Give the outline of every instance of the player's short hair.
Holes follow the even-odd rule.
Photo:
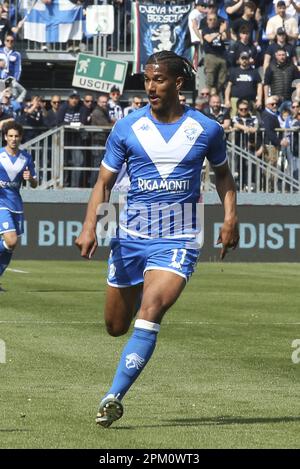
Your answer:
[[[9,130],[16,130],[19,134],[21,137],[23,134],[23,129],[22,125],[14,121],[10,121],[3,125],[2,132],[3,130],[3,135],[6,136]]]
[[[179,55],[172,51],[162,50],[164,51],[157,52],[151,55],[147,60],[146,65],[164,63],[168,67],[169,71],[177,77],[180,76],[186,79],[191,79],[195,75],[196,71],[190,61],[184,57]]]

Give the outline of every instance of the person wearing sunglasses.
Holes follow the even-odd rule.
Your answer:
[[[57,121],[58,111],[60,107],[61,103],[61,97],[58,95],[53,95],[51,98],[50,102],[51,108],[47,113],[46,118],[45,116],[44,122],[47,127],[52,128],[56,126],[57,125]]]
[[[279,152],[282,149],[286,149],[289,145],[289,141],[286,137],[282,138],[281,134],[276,133],[276,129],[280,129],[280,123],[278,117],[278,112],[279,96],[273,95],[266,99],[265,110],[261,114],[262,127],[265,129],[264,138],[264,160],[269,163],[276,168],[278,162]],[[269,184],[269,190],[274,190],[274,181],[270,179]]]
[[[236,104],[238,99],[246,99],[256,105],[256,108],[261,108],[263,91],[262,82],[259,72],[250,66],[250,55],[246,52],[242,52],[239,59],[239,67],[230,68],[229,78],[225,93],[225,106],[232,109],[232,115],[235,115],[236,109]]]
[[[5,60],[7,65],[8,76],[13,76],[18,82],[20,79],[22,68],[21,59],[21,55],[18,51],[14,50],[15,41],[14,36],[11,32],[5,35],[4,46],[0,48],[0,58]]]
[[[143,99],[140,95],[136,95],[130,100],[131,102],[132,103],[128,106],[124,108],[124,117],[133,112],[143,107]]]

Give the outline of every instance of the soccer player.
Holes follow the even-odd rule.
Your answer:
[[[183,210],[195,209],[200,195],[200,175],[203,162],[206,156],[215,170],[217,190],[224,206],[225,217],[217,242],[222,243],[221,258],[225,256],[229,248],[235,248],[239,238],[237,224],[235,184],[227,163],[225,148],[224,131],[219,124],[188,106],[181,105],[178,96],[185,79],[191,78],[193,71],[192,63],[171,51],[161,51],[150,56],[145,67],[144,80],[149,104],[116,123],[108,139],[105,155],[88,206],[82,232],[76,241],[83,257],[90,258],[94,253],[97,246],[96,233],[97,211],[103,202],[108,202],[111,190],[125,161],[131,183],[126,206],[121,216],[117,235],[112,241],[109,262],[107,295],[105,309],[105,321],[108,332],[113,336],[119,336],[128,332],[133,316],[137,314],[133,332],[123,351],[112,385],[100,403],[96,422],[104,427],[108,427],[123,414],[122,399],[148,362],[154,350],[161,323],[165,313],[178,299],[194,269],[199,253],[199,245],[195,242],[198,231],[194,216],[186,216]],[[141,301],[138,313],[136,306]]]
[[[6,124],[3,128],[3,132],[6,142],[6,146],[0,149],[0,276],[3,274],[11,259],[14,250],[17,244],[18,236],[21,236],[23,232],[23,205],[19,190],[23,180],[29,181],[31,187],[36,188],[37,182],[35,168],[31,155],[25,151],[19,149],[23,133],[23,129],[21,125],[13,121]]]

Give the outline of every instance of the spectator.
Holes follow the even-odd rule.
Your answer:
[[[11,26],[10,20],[9,20],[5,14],[5,6],[3,2],[2,6],[0,3],[0,46],[4,46],[5,36],[9,33],[13,33],[17,34],[22,27],[24,22],[20,21],[17,26]]]
[[[195,100],[194,109],[198,110],[199,111],[204,113],[204,112],[208,107],[209,106],[206,98],[199,96],[197,96]]]
[[[89,94],[85,94],[83,98],[83,104],[87,109],[88,112],[87,117],[87,124],[90,124],[91,119],[91,115],[93,111],[94,107],[94,97],[93,95],[88,93]]]
[[[239,65],[240,55],[245,51],[249,56],[249,64],[254,67],[257,68],[259,64],[257,60],[258,58],[258,51],[256,47],[250,42],[250,33],[249,29],[246,25],[242,25],[240,29],[238,35],[238,41],[232,43],[228,50],[228,60],[231,67],[235,67]]]
[[[0,106],[0,130],[2,130],[3,126],[7,123],[14,120],[12,116],[8,113],[5,110],[3,105],[1,103]]]
[[[185,106],[186,104],[186,96],[180,92],[179,93],[179,101],[181,105]]]
[[[0,79],[3,80],[7,78],[8,77],[8,73],[6,65],[6,60],[2,55],[2,59],[0,56]]]
[[[111,126],[112,124],[109,116],[108,103],[108,95],[101,94],[97,100],[97,104],[91,115],[91,126]],[[92,146],[104,146],[107,138],[107,131],[101,131],[92,134]],[[99,168],[104,154],[104,150],[97,150],[93,149],[91,153],[91,166],[94,168]],[[98,175],[98,171],[92,171],[90,177],[90,181],[89,183],[90,187],[93,187],[97,179]]]
[[[279,154],[279,150],[283,147],[287,147],[289,143],[288,139],[278,136],[276,130],[280,128],[280,124],[278,119],[277,110],[279,101],[279,97],[274,95],[267,98],[265,110],[261,114],[261,118],[262,122],[265,132],[264,141],[266,150],[264,153],[264,159],[273,166],[277,166],[277,162]]]
[[[59,109],[61,105],[61,97],[58,95],[53,95],[50,102],[51,108],[52,109],[48,110],[44,120],[45,125],[49,128],[53,128],[57,125],[58,113]]]
[[[104,126],[111,125],[111,121],[109,116],[108,101],[108,96],[104,94],[102,94],[98,97],[97,102],[97,104],[91,115],[91,125],[96,126]]]
[[[291,111],[286,121],[286,126],[284,127],[288,128],[293,127],[292,123],[297,117],[297,115],[300,110],[300,105],[299,101],[295,100],[294,99],[289,110]]]
[[[215,0],[207,0],[207,12],[205,16],[201,19],[200,24],[200,29],[202,32],[203,28],[204,28],[208,26],[207,21],[207,15],[209,14],[213,14],[217,15],[217,18],[217,23],[220,28],[221,24],[224,24],[224,30],[227,30],[227,24],[225,20],[225,19],[220,16],[218,16],[217,14],[218,10],[218,8],[217,4]]]
[[[225,0],[224,4],[225,8],[225,11],[227,14],[229,22],[229,26],[232,34],[233,29],[235,25],[235,22],[241,18],[244,12],[244,0]]]
[[[253,154],[261,153],[261,142],[257,139],[259,126],[257,117],[252,115],[250,111],[249,102],[245,98],[237,101],[237,114],[232,118],[235,140],[235,144]],[[242,161],[238,157],[237,162],[237,171],[239,175],[239,185],[241,190],[253,190],[256,181],[255,166],[243,158]],[[249,166],[251,165],[251,174],[248,174]]]
[[[230,116],[228,109],[221,105],[221,100],[219,96],[217,95],[212,95],[210,98],[209,104],[209,108],[204,110],[203,113],[206,115],[210,118],[217,121],[223,128],[225,130],[229,130],[231,125],[231,121]]]
[[[262,105],[263,92],[262,81],[258,71],[250,67],[250,58],[248,52],[242,52],[239,59],[240,67],[230,68],[229,78],[225,93],[225,106],[232,109],[232,115],[234,115],[236,111],[236,103],[238,99],[246,99],[251,102],[252,106],[253,106],[255,102],[256,109],[260,109]]]
[[[244,3],[244,11],[242,16],[234,21],[232,28],[231,38],[235,40],[237,39],[239,30],[243,26],[247,26],[249,30],[250,34],[249,40],[251,44],[253,41],[255,45],[258,45],[258,24],[255,18],[256,9],[256,5],[252,1],[248,1]]]
[[[122,118],[123,118],[123,111],[119,101],[120,97],[120,91],[118,87],[113,86],[110,91],[110,95],[109,93],[110,98],[108,102],[109,115],[112,122],[114,123]]]
[[[210,91],[218,94],[223,91],[227,76],[227,71],[225,41],[227,34],[224,26],[222,23],[218,28],[218,22],[216,14],[208,14],[207,19],[208,27],[203,29],[202,33],[203,35],[205,57],[204,59],[206,79],[206,85],[212,90]]]
[[[134,96],[133,96],[131,105],[124,108],[124,116],[126,116],[130,113],[143,107],[143,99],[141,96],[137,95],[136,95]]]
[[[279,0],[276,6],[276,10],[277,14],[269,19],[267,23],[266,30],[266,35],[269,40],[274,40],[277,32],[278,28],[283,28],[286,32],[289,40],[293,41],[297,40],[299,34],[298,27],[298,22],[296,18],[286,14],[286,5],[283,0]]]
[[[192,61],[195,69],[197,69],[199,60],[200,52],[200,46],[203,42],[202,36],[200,30],[200,24],[201,20],[205,17],[207,10],[206,6],[206,2],[202,0],[196,0],[194,9],[191,10],[188,17],[188,24],[192,49]]]
[[[257,149],[255,146],[255,138],[259,125],[257,117],[251,114],[250,106],[248,101],[244,99],[239,99],[237,103],[237,111],[236,115],[232,119],[233,124],[233,128],[235,131],[235,144],[249,151],[254,154],[255,150]]]
[[[296,18],[297,18],[300,12],[300,0],[284,0],[284,1],[286,5],[286,12],[287,14]],[[277,5],[279,0],[274,0],[273,3],[276,6]]]
[[[0,15],[2,20],[3,19],[6,20],[10,25],[14,25],[15,23],[16,18],[15,17],[15,6],[12,4],[15,3],[8,0],[5,0],[2,2]]]
[[[13,34],[9,33],[5,36],[4,47],[0,47],[0,59],[4,59],[6,62],[6,67],[8,75],[14,77],[18,81],[20,80],[21,72],[21,56],[19,52],[14,49],[15,40]]]
[[[69,95],[68,101],[60,106],[57,116],[57,121],[58,125],[69,125],[75,127],[76,131],[68,129],[65,135],[65,144],[69,146],[80,147],[82,144],[82,139],[78,128],[81,124],[86,125],[89,113],[89,109],[80,102],[80,95],[76,90],[72,90]],[[65,166],[68,165],[79,168],[84,164],[84,155],[81,149],[66,150],[65,159],[66,157]],[[82,180],[81,173],[77,168],[66,174],[66,178],[64,182],[65,185],[73,187],[79,187]]]
[[[26,142],[36,137],[39,133],[38,128],[43,126],[44,123],[43,118],[43,110],[40,96],[32,96],[29,103],[26,104],[23,111],[23,115],[20,118],[22,125],[31,127],[31,129],[26,129],[24,132],[24,141]]]
[[[300,147],[299,145],[300,141],[300,107],[298,102],[297,110],[293,113],[293,118],[290,125],[294,130],[291,134],[291,157],[289,162],[290,166],[290,172],[291,176],[298,180],[300,183],[300,155],[299,157]]]
[[[267,68],[265,72],[264,83],[264,88],[265,102],[269,95],[278,95],[282,101],[290,101],[292,94],[292,82],[295,80],[300,78],[300,73],[297,67],[292,63],[288,61],[287,54],[286,50],[280,47],[275,54],[275,63],[271,62]]]
[[[264,72],[267,68],[271,62],[276,63],[275,54],[280,49],[284,49],[286,52],[288,61],[292,61],[296,67],[297,65],[297,58],[296,49],[295,45],[289,43],[287,37],[286,31],[281,27],[277,29],[276,35],[274,41],[268,47],[265,53],[263,66]]]
[[[5,89],[9,89],[11,93],[12,98],[15,102],[20,104],[24,101],[26,94],[26,89],[12,77],[7,77],[4,81],[4,83]],[[20,110],[21,106],[19,106]]]

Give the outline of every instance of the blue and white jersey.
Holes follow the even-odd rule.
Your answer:
[[[36,177],[36,173],[34,164],[31,155],[24,150],[20,150],[16,156],[9,155],[5,148],[0,148],[0,210],[5,209],[15,213],[23,213],[23,203],[19,192],[21,184],[23,180],[23,173],[27,166],[33,177]]]
[[[105,155],[102,163],[104,167],[113,172],[119,172],[125,161],[130,180],[130,188],[127,199],[127,204],[120,217],[120,228],[131,235],[147,238],[159,237],[176,238],[193,238],[199,233],[199,229],[196,225],[196,207],[200,197],[200,176],[204,158],[208,159],[213,166],[222,166],[226,160],[226,148],[223,129],[217,122],[210,119],[199,112],[187,106],[179,120],[174,123],[161,123],[151,116],[150,104],[124,118],[116,123],[107,141]]]

